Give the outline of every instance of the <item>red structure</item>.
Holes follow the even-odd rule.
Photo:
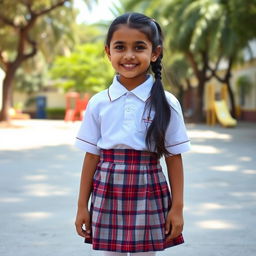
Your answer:
[[[89,99],[90,98],[88,94],[85,94],[83,98],[80,98],[80,94],[76,92],[71,92],[66,94],[66,106],[65,117],[65,121],[73,121],[82,120],[83,118],[83,114],[85,110],[88,103]]]

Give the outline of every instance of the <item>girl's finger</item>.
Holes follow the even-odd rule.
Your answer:
[[[168,234],[169,233],[171,228],[169,227],[171,227],[171,223],[170,218],[167,218],[165,224],[165,234]]]
[[[167,238],[167,240],[171,240],[179,236],[182,232],[182,227],[180,226],[173,226],[170,234]]]
[[[79,236],[80,235],[81,237],[85,237],[85,232],[82,227],[84,225],[76,223],[75,222],[76,230]]]
[[[86,238],[90,238],[91,234],[91,223],[90,222],[86,222],[85,225],[86,229],[85,232],[85,236]]]

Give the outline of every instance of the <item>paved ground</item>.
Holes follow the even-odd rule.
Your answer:
[[[76,210],[76,201],[83,153],[76,149],[72,145],[79,123],[69,124],[59,121],[15,121],[16,128],[7,128],[0,127],[0,170],[1,174],[0,185],[0,256],[44,256],[101,255],[101,252],[93,251],[76,235],[73,223]],[[217,126],[212,128],[202,125],[189,125],[189,132],[193,146],[193,150],[183,155],[186,177],[185,200],[186,198],[185,218],[186,222],[184,234],[186,241],[184,245],[158,253],[159,256],[175,255],[180,256],[256,256],[256,184],[256,161],[255,157],[256,147],[256,124],[240,123],[236,129],[227,129]]]

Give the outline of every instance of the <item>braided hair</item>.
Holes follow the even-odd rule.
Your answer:
[[[151,69],[154,74],[155,80],[150,93],[150,99],[147,103],[145,107],[149,112],[149,114],[152,110],[156,111],[154,117],[147,131],[146,138],[146,145],[150,151],[156,151],[159,157],[163,155],[169,153],[165,146],[165,135],[170,119],[171,113],[169,104],[165,96],[162,81],[162,74],[161,72],[162,68],[161,61],[162,63],[163,54],[162,50],[163,46],[163,38],[161,29],[158,23],[154,20],[142,14],[138,13],[126,13],[116,18],[112,23],[109,28],[108,33],[106,39],[106,45],[110,47],[110,42],[114,33],[119,27],[119,26],[124,24],[131,28],[137,29],[148,37],[152,44],[153,51],[156,51],[159,46],[161,48],[161,52],[159,56],[155,62],[150,62]]]

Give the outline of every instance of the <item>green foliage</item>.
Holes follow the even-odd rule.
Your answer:
[[[242,1],[238,0],[221,1],[211,0],[174,0],[170,1],[162,0],[151,1],[139,0],[126,0],[126,5],[130,10],[136,7],[141,11],[157,19],[164,27],[166,38],[169,42],[169,46],[172,50],[184,52],[190,51],[195,52],[207,51],[207,52],[213,62],[220,56],[224,57],[237,56],[241,50],[247,47],[249,41],[256,37],[254,22],[256,19],[256,0],[246,0]]]
[[[113,73],[111,66],[106,57],[104,53],[104,47],[102,43],[97,43],[93,44],[87,44],[81,45],[76,47],[75,51],[69,56],[61,56],[57,57],[50,71],[50,74],[53,79],[55,79],[55,84],[59,87],[64,89],[64,91],[91,92],[97,92],[101,90],[106,88],[110,83],[112,79]]]
[[[50,61],[52,56],[63,47],[72,47],[75,41],[75,38],[73,32],[75,24],[75,12],[71,5],[71,1],[67,0],[65,4],[49,12],[45,15],[42,15],[38,17],[35,23],[29,25],[29,41],[37,42],[37,49],[42,52],[46,59]],[[61,2],[61,0],[31,0],[27,1],[7,0],[1,0],[0,17],[0,50],[4,57],[5,61],[13,61],[17,56],[17,52],[20,38],[22,33],[20,28],[27,29],[28,25],[31,21],[32,17],[32,13],[36,14],[56,4]],[[27,53],[32,49],[32,45],[26,43],[24,46]],[[15,25],[18,29],[15,29]]]
[[[82,44],[96,42],[103,41],[104,39],[103,32],[98,26],[93,24],[89,25],[85,24],[81,23],[83,24],[77,24],[74,31],[74,34],[76,34],[77,42],[77,44]]]
[[[251,91],[252,87],[252,82],[249,76],[245,75],[241,75],[241,77],[240,75],[236,81],[236,85],[238,89],[240,95],[246,95]]]
[[[176,87],[176,89],[185,89],[186,85],[186,80],[189,80],[190,77],[192,72],[187,61],[182,54],[168,54],[164,60],[167,60],[165,59],[169,60],[165,63],[165,61],[164,61],[166,74],[170,79],[172,86]],[[171,55],[170,58],[168,55]]]
[[[230,84],[230,79],[233,65],[241,61],[241,57],[245,49],[250,49],[249,42],[256,38],[255,22],[256,18],[256,0],[195,0],[125,0],[124,5],[127,11],[134,11],[141,12],[156,19],[162,26],[166,36],[165,39],[167,47],[165,49],[170,50],[174,53],[182,53],[186,58],[197,80],[197,85],[198,95],[195,100],[195,114],[199,116],[199,119],[202,119],[203,100],[204,88],[207,81],[214,77],[219,81],[228,85],[229,89],[229,93],[233,115],[235,112],[235,104],[232,90]],[[218,76],[219,64],[223,59],[227,63],[227,67],[222,77]]]
[[[48,84],[47,70],[48,66],[41,54],[39,54],[35,56],[35,57],[28,60],[22,64],[22,65],[17,71],[15,75],[14,82],[14,90],[25,93],[29,94],[42,90],[44,86]]]
[[[3,80],[2,108],[0,112],[0,121],[9,119],[9,114],[8,110],[11,105],[11,101],[13,90],[13,80],[18,69],[28,60],[34,57],[40,52],[45,58],[47,64],[50,63],[56,54],[67,54],[76,42],[76,33],[73,33],[75,25],[76,11],[73,7],[73,0],[0,0],[0,66],[5,72],[6,79]],[[32,77],[25,77],[24,73],[21,78],[30,91],[34,83]],[[97,0],[83,0],[88,6]],[[24,89],[22,84],[17,86]]]
[[[75,17],[76,14],[72,8],[65,6],[57,9],[53,11],[46,16],[42,16],[38,21],[36,25],[31,32],[31,33],[38,43],[38,47],[40,51],[43,55],[46,61],[49,63],[53,60],[56,54],[63,54],[73,48],[78,39],[77,39],[75,31],[76,30]]]

